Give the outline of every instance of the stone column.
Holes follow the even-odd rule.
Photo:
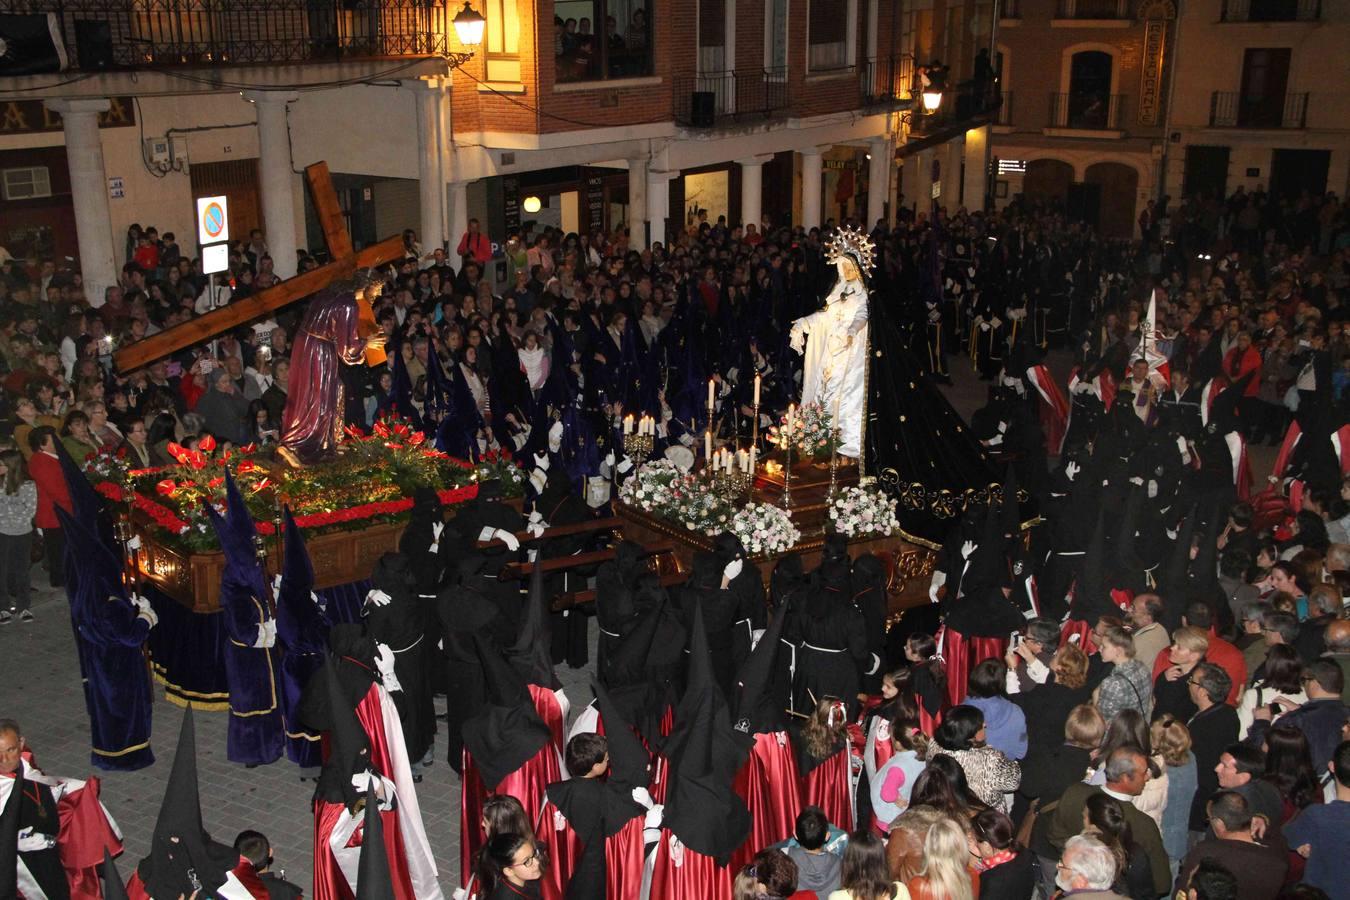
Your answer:
[[[650,159],[646,157],[628,159],[628,206],[627,223],[630,233],[630,246],[634,246],[638,249],[644,249],[649,246],[648,231],[648,173],[650,165]]]
[[[807,230],[821,225],[822,191],[822,159],[820,146],[799,151],[802,158],[802,215],[800,224]]]
[[[761,227],[762,211],[762,166],[773,159],[773,154],[764,154],[737,161],[741,176],[741,212],[740,221],[743,227],[753,223],[758,231]]]
[[[468,183],[452,181],[449,185],[449,227],[448,244],[449,250],[448,257],[458,271],[460,258],[457,252],[459,240],[467,230],[469,216],[468,211],[467,189]]]
[[[648,169],[646,175],[646,201],[649,229],[649,238],[648,245],[659,243],[666,245],[666,225],[669,214],[669,182],[680,175],[678,171],[660,171]]]
[[[963,138],[953,138],[946,143],[940,156],[942,163],[941,177],[942,189],[939,204],[947,208],[949,214],[954,214],[964,203],[962,196],[962,169],[964,142]]]
[[[446,242],[445,229],[446,196],[443,163],[444,149],[440,139],[442,133],[441,118],[443,103],[444,86],[441,79],[414,80],[409,86],[415,96],[418,137],[418,167],[420,220],[419,237],[424,253],[430,254],[435,248],[443,248]]]
[[[869,184],[867,198],[867,213],[863,223],[864,230],[870,231],[878,220],[887,216],[887,203],[892,195],[891,188],[891,177],[894,167],[892,159],[893,153],[889,138],[882,136],[869,140]]]
[[[298,99],[298,93],[285,91],[244,91],[243,96],[255,106],[260,150],[259,173],[262,209],[265,226],[265,236],[276,274],[283,279],[296,275],[298,242],[294,191],[296,176],[293,167],[287,123],[287,104]],[[233,236],[247,240],[247,235]]]
[[[982,209],[986,198],[988,185],[989,145],[990,130],[988,126],[967,130],[965,136],[964,157],[965,163],[964,186],[964,205],[971,211]]]
[[[86,298],[92,307],[101,307],[105,299],[105,289],[118,283],[119,268],[114,250],[109,205],[109,191],[97,115],[109,109],[110,103],[106,98],[86,99],[46,100],[48,108],[61,114],[62,118],[80,258],[80,266]]]

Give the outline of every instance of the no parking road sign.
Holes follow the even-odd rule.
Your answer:
[[[227,197],[222,196],[200,198],[196,199],[198,235],[199,245],[204,245],[229,241],[228,212]]]

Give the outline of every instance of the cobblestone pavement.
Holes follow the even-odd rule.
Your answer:
[[[89,730],[64,592],[47,589],[45,571],[33,568],[35,622],[24,624],[17,621],[0,629],[0,653],[10,673],[0,694],[0,716],[19,719],[42,768],[52,775],[85,777],[94,772],[89,761]],[[249,770],[225,760],[226,714],[206,712],[196,714],[200,785],[206,826],[217,839],[229,843],[243,828],[261,829],[272,841],[277,865],[285,870],[289,880],[311,889],[312,819],[308,808],[314,785],[300,782],[297,768],[287,761]],[[153,767],[134,773],[101,773],[104,800],[125,834],[126,850],[118,865],[125,878],[148,849],[164,783],[171,766],[183,710],[165,701],[159,689],[154,709],[153,746],[158,760]],[[448,897],[458,876],[459,828],[459,782],[445,761],[443,736],[419,792],[425,824]],[[976,379],[963,359],[951,358],[954,385],[946,393],[965,418],[984,401],[987,386]],[[571,699],[574,714],[591,701],[590,671],[560,667],[558,673]],[[1257,486],[1270,470],[1275,452],[1273,448],[1251,448]],[[1050,360],[1061,383],[1067,374],[1066,358],[1058,354]],[[591,621],[592,658],[597,633]]]

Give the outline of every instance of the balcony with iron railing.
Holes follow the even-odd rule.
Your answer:
[[[451,20],[456,10],[452,0],[0,0],[0,15],[53,14],[73,69],[142,68],[202,65],[306,62],[446,55],[450,50]]]
[[[1281,96],[1253,98],[1244,96],[1241,92],[1214,92],[1212,96],[1209,123],[1210,127],[1265,129],[1302,129],[1307,127],[1308,93],[1289,93]]]
[[[1056,15],[1057,19],[1100,20],[1127,20],[1132,17],[1131,0],[1059,0]]]
[[[865,106],[888,105],[913,96],[916,83],[916,71],[913,57],[908,54],[866,60],[859,69],[861,94]]]
[[[953,128],[967,128],[995,121],[1002,114],[1002,102],[1007,95],[999,91],[997,82],[977,82],[972,80],[961,83],[942,92],[940,104],[936,110],[926,110],[918,100],[911,120],[910,129],[914,135],[931,135]]]
[[[1316,22],[1321,20],[1322,0],[1224,0],[1220,22],[1228,23]]]
[[[1122,94],[1109,95],[1093,93],[1053,93],[1050,98],[1050,128],[1090,131],[1118,131],[1121,127],[1126,96]]]
[[[725,72],[709,72],[692,75],[677,75],[672,80],[674,99],[674,118],[678,125],[695,128],[712,128],[736,122],[768,119],[787,114],[789,104],[787,69],[780,69]]]

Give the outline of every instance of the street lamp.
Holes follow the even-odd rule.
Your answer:
[[[533,214],[540,212],[542,208],[542,204],[541,199],[537,196],[532,195],[525,198],[523,202],[523,208],[526,213]]]
[[[459,40],[462,45],[469,46],[479,46],[483,40],[485,21],[484,17],[472,8],[469,0],[465,0],[464,7],[453,19],[453,24]]]
[[[925,112],[932,113],[938,110],[941,106],[945,84],[947,68],[939,63],[935,62],[921,69],[922,88],[921,93],[922,101]]]

